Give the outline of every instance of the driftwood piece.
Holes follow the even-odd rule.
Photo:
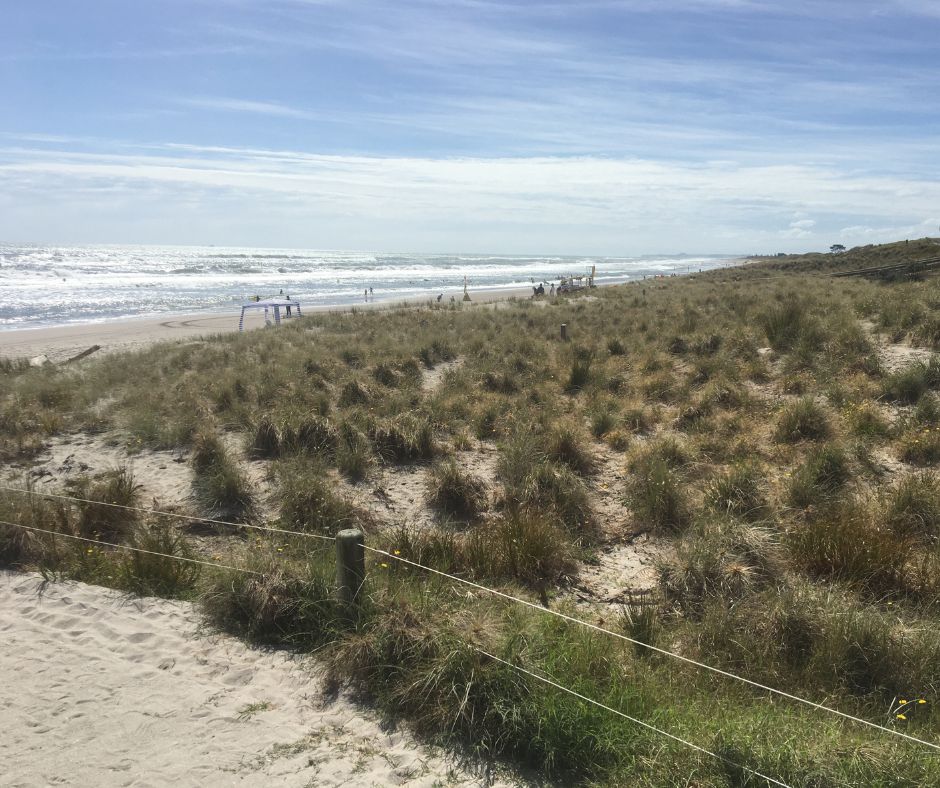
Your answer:
[[[67,360],[63,363],[68,364],[82,359],[101,349],[102,346],[96,344],[72,357]]]

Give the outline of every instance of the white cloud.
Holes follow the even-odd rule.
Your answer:
[[[142,212],[165,229],[158,242],[233,242],[299,246],[568,252],[617,254],[676,250],[746,252],[761,244],[821,242],[854,223],[858,229],[839,233],[868,237],[864,227],[911,227],[923,222],[923,206],[940,203],[940,184],[933,181],[850,175],[826,169],[792,165],[748,166],[724,160],[698,165],[643,159],[581,157],[445,158],[339,156],[292,151],[174,145],[116,154],[12,148],[0,151],[0,172],[13,205],[0,218],[0,237],[50,240],[49,226],[72,240],[145,240],[113,237],[116,215],[134,215],[138,230]],[[193,227],[187,237],[173,237],[178,226]]]

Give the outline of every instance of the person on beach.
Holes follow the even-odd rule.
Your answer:
[[[374,296],[374,292],[372,287],[370,285],[369,290],[369,294],[370,296]]]
[[[554,283],[551,283],[550,292],[550,296],[553,297],[555,296],[555,287]]]
[[[367,302],[368,301],[368,288],[364,289],[364,298]]]
[[[291,306],[289,303],[286,307],[286,315],[287,317],[291,317]],[[289,294],[287,295],[286,296],[286,300],[290,302],[290,298]]]
[[[437,296],[437,302],[440,303],[443,297],[443,293],[442,293]]]

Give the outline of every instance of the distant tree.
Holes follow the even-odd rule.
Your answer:
[[[846,247],[841,244],[835,244],[830,247],[830,253],[840,253],[845,251]]]

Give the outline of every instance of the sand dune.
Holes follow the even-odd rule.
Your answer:
[[[377,720],[344,698],[324,702],[313,667],[289,653],[251,649],[233,638],[199,632],[199,619],[192,605],[155,599],[133,599],[106,589],[69,582],[45,585],[37,575],[0,572],[0,760],[3,786],[73,785],[78,786],[410,786],[477,785],[481,782],[413,742],[406,733],[384,731]]]

